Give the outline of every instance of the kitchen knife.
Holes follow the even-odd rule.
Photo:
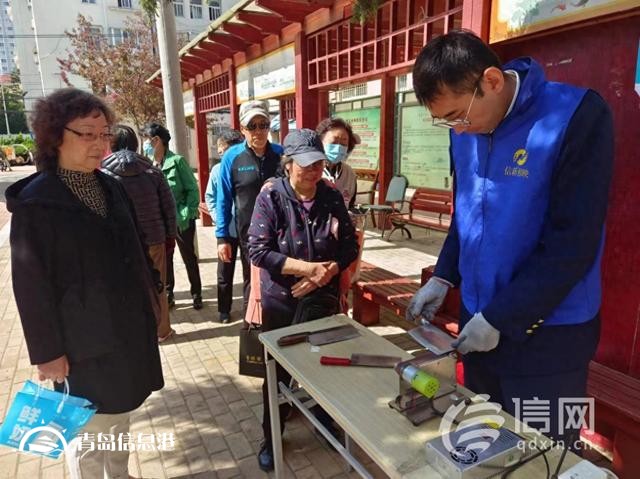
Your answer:
[[[400,357],[380,355],[374,355],[353,353],[350,358],[323,356],[320,359],[321,364],[325,365],[346,366],[362,366],[377,367],[392,368],[401,361]]]
[[[278,339],[277,342],[278,346],[282,347],[297,344],[303,342],[308,342],[313,345],[318,346],[342,341],[354,338],[360,335],[358,331],[354,326],[348,325],[343,325],[317,331],[308,331],[284,336]]]

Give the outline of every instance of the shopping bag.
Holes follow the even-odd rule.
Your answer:
[[[26,381],[21,391],[18,392],[8,411],[0,429],[0,444],[26,452],[53,458],[57,458],[65,449],[70,441],[74,439],[96,412],[96,408],[88,400],[70,395],[68,383],[65,378],[65,389],[63,393],[47,389],[31,381]]]
[[[263,346],[258,337],[261,331],[260,325],[245,323],[245,327],[240,330],[239,344],[239,374],[253,377],[264,378],[265,374],[264,355],[264,351]]]

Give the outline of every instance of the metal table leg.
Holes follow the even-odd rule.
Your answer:
[[[268,355],[266,348],[264,353],[266,368],[266,373],[268,388],[269,409],[270,415],[273,453],[275,472],[275,478],[285,478],[285,473],[283,463],[283,457],[282,440],[280,420],[278,394],[278,389],[276,367],[276,361]]]

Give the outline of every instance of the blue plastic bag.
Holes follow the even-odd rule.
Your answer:
[[[58,458],[70,442],[96,413],[96,409],[91,402],[85,399],[69,395],[69,386],[65,378],[65,392],[63,393],[43,388],[31,381],[26,381],[22,389],[16,396],[0,428],[0,444],[30,453],[54,458]]]

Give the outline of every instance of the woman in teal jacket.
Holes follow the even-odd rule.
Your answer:
[[[177,211],[177,222],[178,232],[176,241],[187,270],[194,309],[201,309],[203,305],[202,300],[202,289],[198,261],[194,248],[195,220],[198,216],[199,196],[198,186],[192,171],[186,160],[180,155],[173,153],[168,147],[171,137],[169,131],[163,126],[157,123],[150,123],[143,130],[144,142],[143,146],[144,152],[164,174],[169,184],[175,200]],[[169,245],[167,252],[167,294],[170,307],[174,306],[175,302],[173,293],[175,282],[173,267],[173,245]]]

